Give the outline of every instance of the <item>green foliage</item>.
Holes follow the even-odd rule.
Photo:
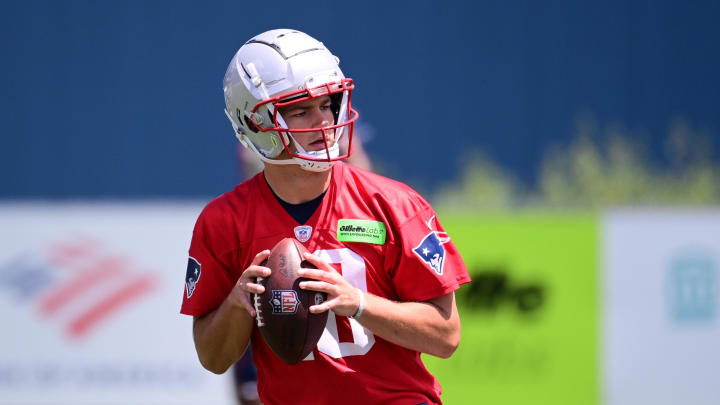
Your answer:
[[[677,120],[671,126],[666,138],[665,161],[662,165],[647,158],[643,144],[631,141],[626,131],[615,127],[610,127],[599,130],[592,120],[582,119],[578,123],[574,140],[569,146],[552,148],[545,156],[539,170],[538,187],[533,190],[525,190],[510,176],[488,158],[477,152],[473,153],[460,182],[441,191],[435,199],[435,205],[447,210],[492,210],[523,207],[544,208],[574,208],[583,209],[622,205],[684,205],[703,206],[720,204],[720,165],[712,160],[713,147],[711,134],[693,129],[684,120]]]
[[[440,191],[435,199],[435,204],[450,210],[460,208],[473,210],[480,209],[503,209],[514,197],[516,182],[481,153],[476,152],[471,154],[466,163],[466,168],[461,183],[452,185]]]

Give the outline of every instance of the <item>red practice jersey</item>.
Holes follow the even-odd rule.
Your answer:
[[[279,203],[261,173],[210,202],[199,216],[193,234],[184,296],[181,313],[199,317],[217,308],[231,291],[240,275],[259,251],[271,248],[284,237],[298,238],[313,253],[328,260],[352,284],[363,291],[395,301],[426,301],[452,292],[471,280],[461,257],[438,221],[432,207],[417,193],[402,183],[338,162],[333,167],[331,184],[320,205],[306,224],[298,224]],[[258,389],[264,404],[399,404],[440,403],[441,386],[421,362],[420,353],[391,343],[375,335],[356,320],[330,313],[322,336],[309,358],[295,365],[287,365],[266,345],[255,324],[251,339],[254,359],[258,369]]]

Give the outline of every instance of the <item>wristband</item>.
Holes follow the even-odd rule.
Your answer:
[[[360,294],[360,301],[358,307],[358,308],[355,314],[348,318],[355,319],[359,318],[362,314],[364,310],[364,302],[365,300],[363,291],[359,289],[357,289]]]

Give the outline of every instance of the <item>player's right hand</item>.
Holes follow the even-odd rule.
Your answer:
[[[261,263],[268,258],[270,254],[270,250],[265,250],[258,253],[248,267],[242,273],[229,297],[237,305],[242,306],[254,319],[256,312],[252,300],[251,294],[261,294],[265,290],[263,286],[257,283],[257,277],[269,277],[272,271],[267,267],[261,266]]]

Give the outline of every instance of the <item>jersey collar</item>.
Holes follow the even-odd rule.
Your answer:
[[[319,206],[305,224],[300,224],[284,209],[267,183],[262,172],[255,177],[256,186],[260,189],[260,193],[265,204],[270,208],[270,211],[277,214],[273,216],[285,224],[292,224],[293,227],[299,225],[309,225],[316,229],[328,229],[332,227],[331,218],[334,206],[337,199],[339,190],[343,190],[344,182],[345,163],[338,161],[333,164],[331,181],[323,199]]]

